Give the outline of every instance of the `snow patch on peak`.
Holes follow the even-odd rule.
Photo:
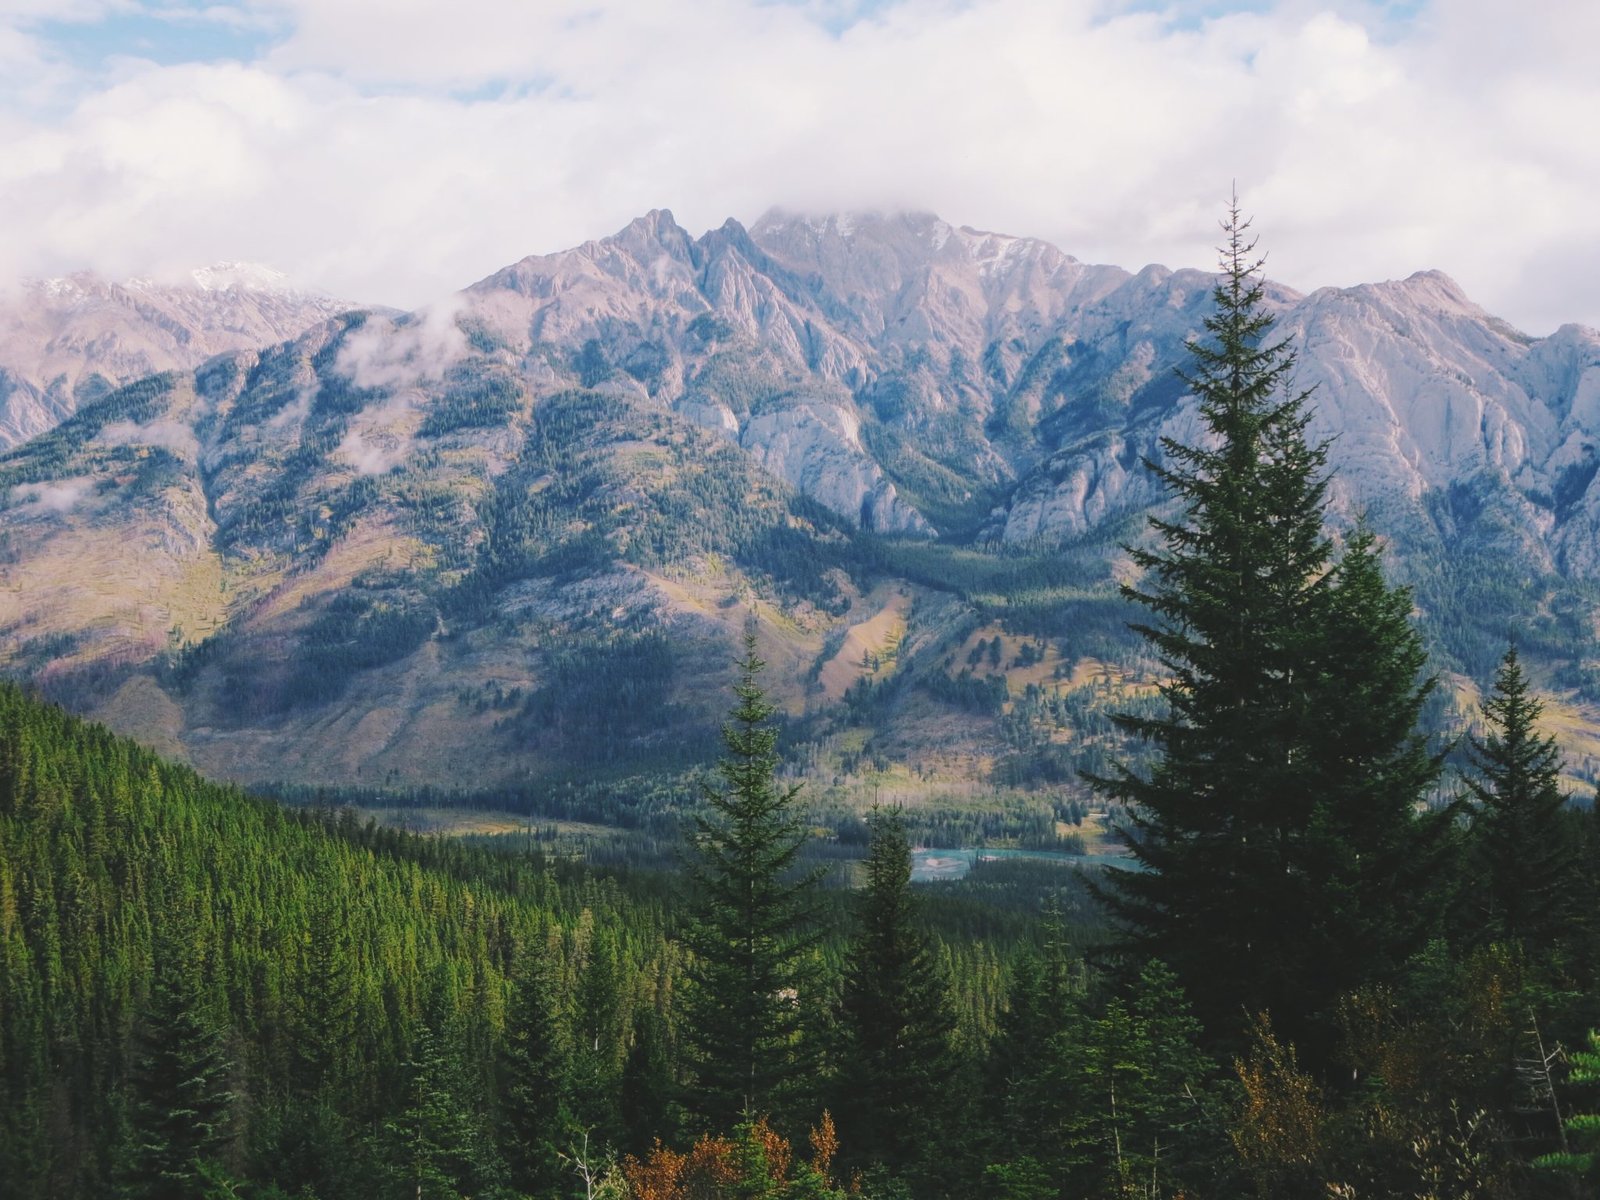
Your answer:
[[[280,292],[293,290],[286,274],[264,264],[236,261],[223,261],[191,271],[190,275],[196,286],[205,292],[230,290]]]
[[[23,280],[24,287],[52,298],[71,298],[106,295],[109,290],[119,288],[129,292],[148,293],[194,290],[204,293],[214,293],[230,291],[297,295],[298,291],[285,273],[263,264],[240,261],[221,261],[172,276],[136,276],[112,283],[93,271],[83,270],[59,277]]]
[[[82,274],[70,276],[25,281],[25,286],[35,288],[51,298],[62,298],[82,295],[87,292],[86,281]]]
[[[1004,269],[1030,249],[1031,244],[1027,239],[984,231],[963,226],[958,233],[968,254],[978,265],[980,274],[988,276]]]

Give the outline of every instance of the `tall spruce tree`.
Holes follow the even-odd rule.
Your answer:
[[[514,983],[499,1060],[499,1141],[513,1188],[522,1193],[536,1196],[557,1193],[566,1180],[560,1156],[575,1123],[568,1110],[569,1062],[560,1035],[548,968],[541,952],[524,950]]]
[[[481,1100],[453,1037],[425,1023],[416,1031],[408,1060],[403,1065],[404,1078],[400,1093],[405,1108],[383,1123],[374,1140],[372,1153],[383,1187],[372,1194],[430,1200],[462,1200],[501,1195],[505,1170],[488,1130]]]
[[[1161,660],[1166,711],[1156,718],[1122,718],[1123,727],[1153,742],[1159,754],[1147,777],[1125,768],[1091,780],[1103,795],[1132,806],[1140,871],[1112,872],[1106,896],[1135,946],[1171,965],[1213,1035],[1230,1040],[1250,1013],[1268,1009],[1285,1021],[1315,1023],[1341,992],[1370,979],[1417,938],[1404,909],[1379,922],[1364,857],[1373,852],[1387,860],[1418,836],[1416,807],[1438,766],[1415,739],[1414,723],[1426,687],[1415,678],[1421,662],[1404,595],[1385,585],[1370,538],[1360,533],[1338,566],[1325,530],[1326,444],[1307,441],[1309,392],[1293,388],[1295,356],[1286,340],[1274,340],[1254,247],[1235,201],[1228,213],[1214,313],[1205,320],[1206,338],[1191,342],[1193,369],[1183,377],[1195,396],[1206,436],[1197,446],[1164,439],[1165,465],[1148,463],[1182,508],[1177,519],[1152,519],[1159,545],[1130,551],[1145,573],[1143,585],[1124,590],[1155,619],[1135,626]],[[1362,949],[1362,939],[1376,930],[1386,944]]]
[[[1531,947],[1547,947],[1560,938],[1571,915],[1575,887],[1570,832],[1563,820],[1565,798],[1560,785],[1561,758],[1553,737],[1540,735],[1536,727],[1544,705],[1531,693],[1514,645],[1505,654],[1484,709],[1489,725],[1486,737],[1471,739],[1470,757],[1474,772],[1465,782],[1474,802],[1470,853],[1482,906],[1479,934],[1483,940],[1521,940]]]
[[[118,1163],[119,1194],[131,1200],[185,1200],[203,1195],[201,1165],[222,1153],[234,1133],[231,1127],[235,1098],[230,1087],[231,1068],[222,1030],[208,1015],[195,959],[183,936],[172,934],[158,938],[155,972],[150,995],[135,1032],[139,1047],[130,1078],[130,1117]]]
[[[1304,868],[1315,887],[1314,925],[1302,932],[1306,1002],[1315,1003],[1365,981],[1390,977],[1437,931],[1444,914],[1445,889],[1435,886],[1445,869],[1455,809],[1421,812],[1418,804],[1437,785],[1445,752],[1431,748],[1419,728],[1422,711],[1436,681],[1423,675],[1427,655],[1412,619],[1412,591],[1386,583],[1376,536],[1363,520],[1350,534],[1331,577],[1333,586],[1320,627],[1322,649],[1308,706],[1315,722],[1308,751],[1317,796],[1305,837]],[[1297,1018],[1285,1011],[1277,1024],[1292,1032]],[[1305,1047],[1314,1059],[1318,1047]]]
[[[800,1046],[800,993],[805,990],[807,961],[818,934],[809,928],[816,873],[796,875],[795,864],[806,834],[793,804],[800,789],[776,784],[777,734],[770,721],[775,709],[757,681],[764,664],[757,655],[754,633],[746,633],[735,689],[736,703],[723,732],[726,752],[719,765],[725,786],[705,789],[708,814],[698,818],[694,861],[690,869],[694,900],[685,939],[690,948],[687,1036],[695,1074],[690,1106],[716,1129],[731,1129],[743,1114],[780,1114],[808,1067]]]
[[[866,866],[866,885],[859,898],[857,931],[847,963],[840,1009],[844,1068],[838,1104],[842,1135],[854,1161],[880,1163],[894,1171],[921,1175],[917,1168],[937,1160],[941,1153],[940,1118],[953,1069],[950,1039],[955,1025],[946,997],[946,985],[928,938],[918,924],[915,901],[910,889],[911,855],[903,818],[897,810],[875,810],[869,818],[872,834]]]
[[[672,1142],[676,1133],[673,1109],[673,1082],[670,1049],[664,1020],[653,1007],[643,1007],[636,1012],[632,1028],[632,1039],[621,1075],[618,1102],[623,1128],[623,1150],[643,1158],[656,1140]]]
[[[357,1036],[360,1027],[354,983],[357,959],[345,915],[337,901],[338,882],[329,878],[320,881],[307,917],[307,929],[300,956],[300,982],[291,995],[295,1022],[291,1039],[290,1090],[283,1104],[257,1115],[253,1129],[272,1149],[265,1155],[275,1183],[289,1194],[311,1189],[324,1196],[341,1194],[340,1187],[350,1173],[356,1131],[347,1114],[353,1109],[355,1066],[362,1061]]]

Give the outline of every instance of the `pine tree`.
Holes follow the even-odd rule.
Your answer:
[[[234,1134],[231,1127],[234,1099],[229,1084],[231,1068],[222,1030],[208,1018],[194,956],[179,936],[164,936],[157,943],[158,956],[150,995],[136,1034],[140,1048],[130,1077],[129,1122],[119,1164],[120,1194],[132,1200],[178,1200],[201,1196],[201,1163],[222,1151]]]
[[[290,1093],[287,1104],[257,1120],[255,1129],[272,1145],[268,1159],[275,1183],[290,1193],[313,1187],[320,1195],[337,1194],[341,1183],[349,1173],[357,1136],[350,1116],[356,1065],[361,1059],[356,1047],[359,1024],[355,1001],[356,953],[348,933],[346,914],[336,905],[337,881],[331,877],[320,880],[307,916],[307,931],[300,959],[299,985],[293,990],[294,1034],[291,1040]]]
[[[872,835],[866,866],[867,880],[858,905],[858,927],[848,960],[841,1003],[840,1025],[843,1035],[841,1091],[837,1107],[845,1141],[856,1161],[881,1163],[897,1171],[936,1159],[940,1153],[940,1119],[952,1070],[951,1035],[955,1024],[946,999],[946,986],[926,934],[920,929],[910,885],[911,855],[903,818],[897,810],[875,810],[869,819]]]
[[[1135,626],[1161,660],[1166,714],[1153,718],[1121,718],[1121,726],[1152,741],[1160,754],[1147,778],[1125,768],[1090,781],[1108,798],[1131,806],[1140,871],[1112,872],[1105,895],[1136,947],[1170,964],[1214,1036],[1236,1035],[1247,1013],[1269,1010],[1286,1020],[1317,1020],[1338,996],[1393,962],[1418,937],[1390,889],[1373,896],[1369,853],[1388,861],[1417,837],[1415,808],[1438,766],[1416,739],[1413,726],[1427,687],[1415,678],[1421,662],[1406,597],[1384,584],[1370,536],[1359,532],[1337,566],[1324,526],[1327,445],[1307,442],[1309,393],[1293,389],[1295,355],[1285,340],[1273,340],[1257,261],[1236,201],[1229,211],[1214,313],[1204,321],[1209,339],[1190,343],[1195,368],[1187,376],[1207,436],[1198,446],[1163,440],[1168,465],[1148,464],[1183,508],[1178,519],[1151,519],[1161,545],[1130,550],[1146,581],[1124,592],[1155,619]],[[1375,930],[1384,944],[1360,948]]]
[[[1053,897],[1046,904],[1039,946],[1027,948],[1012,962],[1004,1012],[999,1015],[997,1032],[984,1063],[983,1102],[979,1111],[984,1125],[983,1156],[1009,1183],[994,1182],[1003,1194],[1023,1195],[1031,1185],[1063,1176],[1059,1161],[1065,1151],[1064,1139],[1075,1098],[1067,1081],[1062,1031],[1080,1022],[1080,979],[1074,979],[1065,944],[1065,932],[1058,904]]]
[[[376,1139],[374,1159],[388,1188],[380,1194],[430,1200],[459,1200],[497,1194],[505,1171],[484,1126],[480,1108],[462,1079],[463,1065],[459,1055],[440,1032],[425,1024],[417,1032],[409,1059],[404,1065],[403,1110],[384,1123]]]
[[[296,993],[298,1035],[294,1045],[297,1096],[307,1100],[327,1093],[334,1082],[348,1078],[358,1024],[353,987],[355,952],[348,933],[346,916],[335,903],[335,880],[324,880],[309,916],[302,966],[301,984]]]
[[[499,1063],[500,1143],[513,1187],[523,1193],[536,1196],[553,1193],[566,1180],[559,1156],[573,1124],[567,1109],[569,1064],[560,1039],[546,963],[538,954],[527,952],[515,981]]]
[[[618,1062],[623,1040],[623,1012],[619,997],[620,976],[615,935],[610,929],[596,928],[587,946],[587,954],[574,996],[572,1016],[571,1103],[576,1122],[598,1143],[613,1144],[621,1135],[621,1120],[618,1105]]]
[[[769,721],[775,711],[756,679],[765,664],[757,657],[754,635],[747,633],[735,691],[736,702],[724,731],[725,755],[719,764],[725,787],[705,790],[709,815],[698,818],[691,878],[694,891],[686,940],[692,952],[686,1031],[696,1072],[692,1106],[717,1129],[731,1128],[743,1113],[758,1114],[780,1108],[805,1069],[796,1047],[801,1019],[798,1002],[808,952],[817,935],[809,929],[809,897],[817,875],[795,876],[794,865],[806,834],[793,806],[800,788],[776,785],[776,732]]]
[[[1484,709],[1490,728],[1485,739],[1472,738],[1470,758],[1477,777],[1467,777],[1467,788],[1476,805],[1473,816],[1471,853],[1483,909],[1482,940],[1522,940],[1530,947],[1547,948],[1559,940],[1570,912],[1574,886],[1572,853],[1562,813],[1566,800],[1560,786],[1561,757],[1553,737],[1539,735],[1536,726],[1544,706],[1530,691],[1514,645],[1507,650]]]
[[[663,1020],[653,1008],[642,1008],[636,1013],[632,1030],[632,1039],[622,1072],[619,1105],[624,1132],[624,1150],[637,1156],[643,1157],[656,1139],[673,1142],[675,1133],[672,1109],[673,1083],[668,1043]]]
[[[1412,619],[1413,601],[1409,588],[1390,586],[1384,578],[1376,536],[1362,521],[1350,535],[1331,578],[1333,586],[1320,627],[1322,649],[1309,702],[1313,723],[1309,759],[1316,798],[1301,860],[1316,885],[1313,924],[1300,935],[1308,970],[1303,996],[1313,1004],[1367,981],[1392,977],[1438,928],[1443,915],[1444,890],[1435,884],[1444,872],[1455,812],[1451,807],[1423,816],[1418,805],[1438,783],[1445,752],[1431,749],[1417,727],[1435,679],[1423,676],[1427,655]],[[1291,1032],[1303,1019],[1286,1010],[1278,1024]],[[1320,1047],[1302,1046],[1314,1061]]]

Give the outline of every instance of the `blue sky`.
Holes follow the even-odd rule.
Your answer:
[[[198,4],[156,9],[145,7],[78,20],[43,19],[26,27],[88,78],[109,68],[115,60],[133,57],[164,65],[225,60],[252,61],[288,30],[269,20],[228,20]]]
[[[1548,0],[1514,23],[1493,0],[1250,0],[452,0],[233,0],[216,4],[117,0],[0,0],[0,211],[0,279],[90,267],[111,275],[163,272],[219,259],[263,260],[341,296],[404,305],[424,302],[522,257],[606,234],[650,207],[669,207],[692,232],[769,209],[923,208],[959,223],[1045,237],[1081,258],[1125,264],[1209,265],[1215,215],[1233,179],[1256,219],[1276,275],[1301,290],[1443,268],[1489,309],[1538,334],[1568,319],[1599,326],[1600,87],[1590,57],[1600,38],[1600,7],[1587,0]]]
[[[76,17],[65,19],[45,13],[18,22],[88,77],[123,59],[135,57],[163,65],[256,60],[275,43],[292,35],[293,23],[269,6],[171,2],[152,4],[128,0],[123,4],[81,7]],[[1151,13],[1176,30],[1194,30],[1227,15],[1270,13],[1273,0],[1127,0],[1102,6],[1106,18],[1133,13]],[[766,5],[791,8],[809,15],[819,26],[838,36],[860,23],[876,20],[907,0],[841,0],[817,4],[816,0],[759,0]],[[1382,36],[1399,36],[1424,8],[1422,0],[1395,0],[1367,5],[1370,27]]]

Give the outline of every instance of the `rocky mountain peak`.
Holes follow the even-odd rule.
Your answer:
[[[669,209],[656,209],[632,221],[620,231],[603,241],[642,256],[662,252],[686,262],[690,259],[694,240],[688,232],[677,224]]]
[[[74,277],[37,286],[30,302],[0,310],[1,392],[91,411],[5,459],[0,501],[9,522],[0,659],[57,669],[40,657],[71,640],[80,661],[153,662],[183,635],[226,630],[216,662],[167,699],[186,713],[185,747],[203,757],[213,728],[262,715],[255,770],[277,769],[271,723],[297,712],[316,754],[410,770],[407,746],[427,744],[369,716],[405,692],[418,727],[459,745],[506,717],[460,702],[487,678],[509,690],[572,677],[549,646],[589,638],[592,652],[612,654],[611,635],[716,638],[749,593],[786,606],[824,676],[840,614],[881,585],[870,572],[856,577],[860,531],[957,543],[895,548],[913,563],[1075,541],[1082,563],[1107,562],[1163,494],[1143,462],[1202,435],[1177,370],[1211,309],[1215,274],[1152,264],[1136,273],[1083,263],[1044,241],[953,225],[930,213],[767,214],[748,229],[735,220],[694,238],[663,208],[572,250],[522,259],[424,314],[332,320],[273,273],[223,262],[174,287]],[[1298,385],[1314,388],[1314,436],[1328,436],[1340,512],[1368,511],[1414,580],[1436,579],[1452,562],[1503,561],[1543,578],[1600,578],[1600,334],[1575,326],[1532,340],[1481,310],[1443,273],[1423,272],[1401,280],[1301,294],[1269,281],[1267,301],[1300,353]],[[917,575],[915,612],[965,618],[938,568]],[[236,353],[108,393],[115,382],[231,349]],[[323,726],[324,704],[351,679],[346,724]],[[80,585],[83,574],[132,582],[113,593]],[[267,661],[264,687],[233,695],[229,680],[256,680]],[[242,594],[226,572],[261,572]],[[154,667],[129,687],[164,687]],[[684,661],[717,658],[697,642]]]

